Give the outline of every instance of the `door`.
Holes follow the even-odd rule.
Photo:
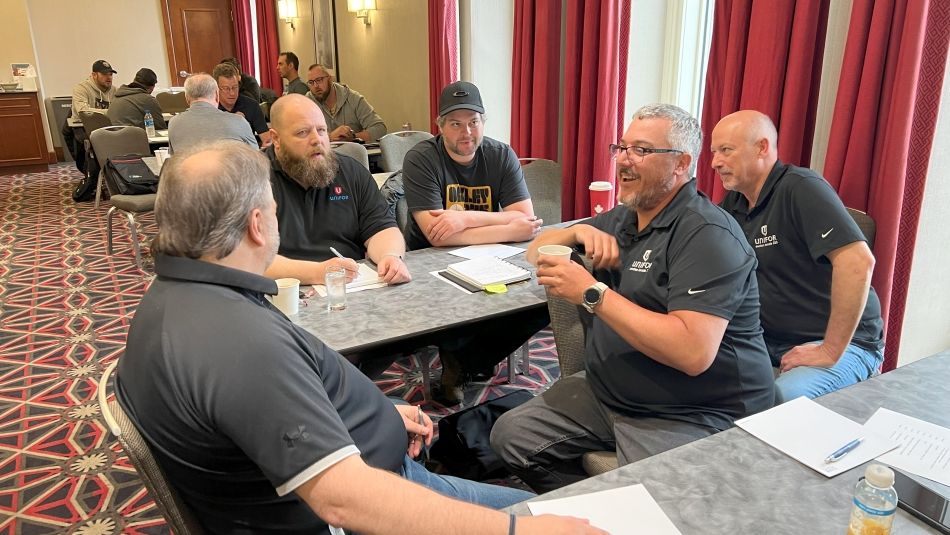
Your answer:
[[[171,70],[170,79],[174,85],[181,86],[188,74],[200,72],[210,73],[220,60],[235,55],[235,39],[232,19],[231,0],[162,0],[162,5],[166,39],[166,46]]]

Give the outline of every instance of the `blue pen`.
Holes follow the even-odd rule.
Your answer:
[[[849,442],[831,454],[825,459],[825,463],[833,463],[838,461],[855,449],[864,441],[863,437],[859,437]]]

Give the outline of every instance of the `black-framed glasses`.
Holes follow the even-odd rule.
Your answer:
[[[616,159],[621,152],[625,152],[628,158],[638,161],[642,161],[648,154],[663,153],[670,153],[683,154],[685,151],[669,148],[653,148],[638,146],[629,146],[614,144],[609,144],[608,149],[612,158]]]
[[[318,83],[321,83],[328,79],[329,76],[324,76],[309,80],[306,82],[309,87]]]

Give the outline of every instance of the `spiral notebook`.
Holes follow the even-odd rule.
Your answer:
[[[492,284],[508,284],[530,279],[531,275],[529,271],[506,261],[493,256],[487,256],[450,264],[442,274],[448,278],[464,282],[473,291],[479,291]]]

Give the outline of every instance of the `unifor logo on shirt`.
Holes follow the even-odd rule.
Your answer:
[[[761,248],[776,245],[779,243],[777,236],[774,234],[769,234],[768,224],[760,226],[761,237],[755,237],[754,244],[755,248]]]
[[[346,195],[341,185],[334,185],[331,189],[331,195],[327,198],[331,201],[344,201],[349,200],[349,195]]]
[[[492,192],[490,186],[466,186],[459,184],[448,184],[446,187],[446,204],[445,208],[448,210],[459,210],[492,211]]]
[[[642,261],[634,261],[628,270],[633,271],[644,273],[648,272],[652,266],[652,262],[648,261],[652,253],[652,249],[647,249],[642,256]]]

